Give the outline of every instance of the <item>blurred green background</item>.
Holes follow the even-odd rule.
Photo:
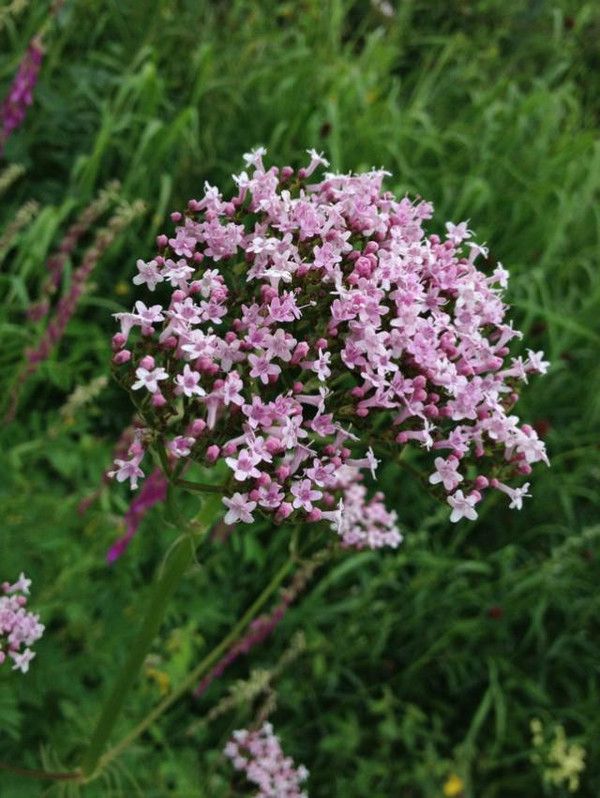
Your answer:
[[[227,189],[245,151],[264,143],[274,163],[302,164],[308,146],[325,151],[336,171],[385,166],[390,189],[434,201],[437,227],[465,219],[511,273],[508,297],[526,346],[545,350],[553,368],[525,389],[518,412],[544,434],[553,465],[534,470],[533,495],[520,514],[489,501],[477,522],[453,526],[415,480],[386,463],[381,477],[389,505],[397,508],[407,540],[397,552],[347,554],[321,570],[271,639],[238,663],[199,700],[186,696],[82,794],[86,796],[247,796],[220,753],[230,730],[250,723],[254,708],[245,701],[208,723],[207,712],[254,669],[272,669],[276,706],[271,717],[287,752],[312,771],[307,787],[312,798],[500,798],[568,795],[569,757],[583,747],[586,761],[575,794],[596,798],[600,793],[600,592],[600,357],[600,77],[600,8],[597,3],[562,0],[413,0],[386,5],[348,0],[69,0],[46,32],[46,55],[32,110],[6,147],[2,168],[19,163],[26,171],[0,196],[0,238],[30,199],[40,206],[0,253],[0,394],[6,402],[27,349],[38,341],[45,323],[27,321],[24,310],[39,297],[47,259],[74,218],[110,180],[120,180],[119,203],[145,200],[146,210],[121,232],[97,266],[60,345],[23,386],[15,420],[0,429],[0,580],[26,572],[34,579],[32,602],[48,629],[27,677],[0,669],[0,760],[24,767],[73,768],[128,644],[138,605],[162,556],[176,536],[160,508],[151,511],[125,557],[109,569],[104,553],[120,533],[128,491],[102,482],[115,442],[132,416],[128,398],[110,382],[86,402],[64,406],[75,388],[109,372],[111,313],[130,308],[136,257],[148,258],[167,213],[199,194],[206,179]],[[220,639],[257,595],[284,558],[290,533],[259,524],[236,532],[225,544],[204,544],[194,573],[179,590],[147,668],[126,706],[115,740],[121,736]],[[4,3],[19,12],[0,15],[0,97],[8,87],[29,40],[47,19],[47,2]],[[1,798],[79,794],[77,790],[0,773]],[[89,235],[68,261],[62,293],[82,257]],[[544,742],[535,746],[529,723],[537,717],[543,724]],[[100,488],[98,499],[83,516],[77,505]],[[304,632],[303,650],[288,654],[297,632]],[[567,747],[555,744],[561,727]]]

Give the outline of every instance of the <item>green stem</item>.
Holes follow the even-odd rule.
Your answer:
[[[173,548],[156,581],[149,601],[144,600],[143,622],[130,648],[130,652],[104,705],[81,765],[82,773],[88,777],[94,774],[108,739],[117,721],[126,697],[138,674],[163,621],[169,604],[169,600],[193,559],[194,550],[192,541],[188,535],[182,535]],[[206,502],[204,517],[205,530],[209,528],[216,519],[215,504],[214,500]]]
[[[276,573],[271,581],[246,612],[233,627],[229,633],[188,675],[177,687],[174,691],[161,702],[127,735],[115,746],[105,753],[100,760],[100,765],[103,769],[108,763],[117,757],[133,742],[142,734],[185,693],[192,689],[209,668],[217,662],[220,658],[236,640],[264,605],[287,576],[292,567],[292,560],[287,560]]]
[[[68,781],[79,780],[82,775],[80,771],[58,772],[48,772],[41,770],[23,768],[17,767],[0,762],[0,769],[11,773],[15,775],[41,780],[62,781]]]
[[[179,486],[183,487],[190,491],[206,493],[214,493],[223,494],[225,490],[224,486],[193,482],[182,478],[176,478],[174,483]]]

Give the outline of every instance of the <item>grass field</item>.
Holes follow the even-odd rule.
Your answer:
[[[257,670],[272,670],[273,721],[288,753],[311,770],[307,789],[313,798],[529,798],[570,795],[568,754],[586,750],[576,795],[600,796],[600,592],[600,9],[596,3],[564,0],[408,0],[394,4],[392,17],[365,0],[109,0],[68,0],[45,34],[46,53],[33,107],[6,146],[0,172],[18,163],[24,171],[0,196],[0,399],[7,408],[24,367],[24,350],[36,346],[47,322],[28,320],[24,311],[40,298],[49,257],[76,216],[113,180],[120,181],[96,230],[120,207],[126,223],[99,260],[59,345],[22,384],[14,418],[0,428],[0,580],[25,571],[33,578],[32,604],[48,628],[27,677],[0,668],[0,762],[61,772],[75,766],[127,647],[136,613],[158,564],[177,534],[162,506],[151,510],[125,556],[109,568],[105,552],[119,535],[129,498],[126,488],[102,482],[117,439],[132,417],[128,396],[108,380],[91,388],[87,400],[68,400],[75,389],[109,373],[112,313],[130,309],[136,258],[149,258],[168,213],[199,193],[205,179],[229,189],[244,152],[262,143],[275,163],[303,164],[308,146],[325,151],[336,171],[386,167],[391,190],[433,200],[439,220],[470,220],[470,226],[511,273],[508,298],[527,347],[545,350],[552,369],[525,389],[518,412],[544,434],[552,465],[534,470],[532,497],[519,514],[488,500],[477,522],[454,525],[409,474],[383,463],[381,481],[388,503],[398,510],[406,542],[395,552],[343,554],[319,570],[272,637],[196,699],[189,692],[87,787],[30,779],[0,770],[1,798],[68,795],[206,798],[249,794],[220,753],[231,730],[248,724],[256,707],[239,687],[234,708],[208,717],[236,680],[258,680]],[[180,588],[113,736],[118,741],[222,639],[279,568],[288,548],[288,533],[262,523],[236,530],[226,542],[202,545],[193,574]],[[0,97],[7,89],[29,40],[47,21],[48,3],[31,1],[0,17]],[[65,293],[93,233],[69,257],[60,291]],[[13,228],[20,208],[37,202],[18,231]],[[545,742],[535,745],[530,723],[540,719]],[[79,503],[97,491],[97,499],[83,515]],[[559,726],[568,740],[557,756]]]

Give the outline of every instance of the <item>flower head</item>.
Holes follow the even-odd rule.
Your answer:
[[[255,798],[307,798],[307,794],[302,791],[301,785],[309,776],[308,770],[302,765],[296,766],[290,757],[285,756],[278,737],[274,733],[271,723],[266,723],[258,730],[236,730],[224,749],[225,756],[230,759],[236,770],[244,771],[247,779],[259,788]]]
[[[139,261],[135,283],[153,290],[153,305],[137,301],[132,312],[120,314],[121,328],[114,360],[121,381],[132,391],[142,391],[142,422],[167,451],[210,465],[221,462],[231,471],[236,492],[224,498],[227,523],[252,521],[255,510],[273,514],[279,522],[293,514],[310,521],[329,520],[347,546],[397,545],[400,539],[395,515],[387,512],[380,497],[369,501],[361,473],[369,471],[374,480],[379,459],[410,445],[431,461],[429,483],[451,504],[451,520],[477,518],[475,507],[485,492],[529,473],[534,462],[547,460],[544,446],[533,429],[511,414],[521,382],[548,367],[539,351],[511,359],[508,344],[520,335],[505,318],[505,271],[485,275],[474,263],[484,248],[473,243],[467,222],[447,223],[445,240],[423,229],[433,210],[429,202],[398,199],[383,188],[384,171],[307,179],[327,162],[314,150],[305,169],[265,167],[263,147],[245,156],[247,171],[235,177],[238,193],[229,199],[207,184],[200,199],[191,200],[185,213],[174,213],[175,234],[158,236],[158,252],[150,262]],[[139,456],[117,464],[116,479],[139,478]],[[517,508],[526,489],[513,488],[510,505]]]
[[[29,612],[26,608],[31,581],[22,572],[18,580],[13,584],[6,582],[0,585],[0,666],[8,659],[12,661],[13,670],[17,670],[27,674],[31,662],[35,654],[30,647],[42,636],[45,626],[39,622],[39,615]]]

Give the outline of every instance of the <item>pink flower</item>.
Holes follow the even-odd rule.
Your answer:
[[[223,386],[223,401],[226,406],[233,404],[237,406],[242,406],[244,403],[244,398],[240,391],[244,388],[242,380],[236,372],[228,373]]]
[[[446,491],[450,492],[454,490],[464,477],[457,471],[459,464],[458,459],[451,457],[446,460],[439,457],[434,460],[436,471],[428,477],[431,484],[442,483]]]
[[[130,479],[130,485],[132,490],[137,489],[138,483],[138,478],[143,478],[144,473],[139,466],[140,458],[134,457],[130,460],[115,459],[115,464],[118,468],[107,473],[110,478],[116,478],[118,482],[123,482]]]
[[[239,452],[237,458],[231,457],[226,458],[226,463],[234,472],[234,477],[236,480],[243,481],[250,478],[259,478],[260,472],[255,466],[260,462],[260,458],[247,449],[244,449]]]
[[[275,297],[270,303],[269,308],[270,318],[276,322],[290,322],[301,317],[301,312],[297,305],[294,295],[289,292],[285,292],[280,296]]]
[[[474,520],[479,516],[474,508],[478,500],[474,495],[464,496],[462,490],[458,490],[452,495],[448,496],[447,502],[452,508],[450,519],[451,523],[456,523],[464,517],[470,520]]]
[[[312,364],[311,367],[321,381],[325,382],[331,375],[331,369],[329,365],[331,360],[331,352],[323,352],[319,348],[318,357]]]
[[[181,391],[186,397],[190,398],[195,395],[200,396],[204,396],[206,391],[198,384],[200,380],[200,374],[190,368],[190,366],[186,363],[182,374],[178,375],[176,379]]]
[[[293,506],[296,509],[302,508],[309,513],[313,508],[312,502],[317,501],[323,496],[322,492],[318,490],[314,490],[310,479],[305,479],[291,484],[291,491],[294,496]]]
[[[266,352],[266,356],[270,359],[277,357],[286,362],[290,361],[292,356],[292,352],[297,342],[294,337],[286,333],[283,329],[279,328],[274,334],[267,336]]]
[[[534,352],[529,348],[527,351],[528,356],[527,367],[528,369],[537,373],[544,374],[546,373],[550,364],[548,361],[544,360],[544,354],[542,351]]]
[[[309,776],[308,770],[302,765],[296,767],[290,757],[284,755],[279,739],[274,735],[271,723],[264,723],[260,729],[255,731],[241,730],[234,731],[223,752],[231,761],[236,770],[244,771],[248,780],[259,788],[254,798],[307,798],[307,794],[301,791],[301,785]]]
[[[336,511],[322,514],[324,518],[330,521],[332,529],[340,536],[343,546],[361,549],[365,548],[378,549],[384,547],[396,548],[403,540],[397,525],[397,514],[386,510],[381,493],[377,493],[372,499],[368,501],[366,488],[357,479],[358,474],[350,468],[345,476],[345,486],[343,496]]]
[[[472,232],[468,228],[468,222],[461,222],[460,224],[456,225],[450,222],[446,222],[446,227],[448,238],[452,243],[457,245],[466,239],[471,238]]]
[[[149,392],[155,394],[158,390],[158,382],[164,380],[168,379],[168,375],[165,369],[161,367],[157,367],[152,369],[147,369],[143,367],[136,368],[135,374],[138,379],[132,386],[132,390],[137,390],[141,388],[146,388]]]
[[[510,498],[509,509],[516,509],[521,510],[523,505],[523,499],[531,497],[528,491],[529,489],[529,483],[526,483],[519,488],[513,488],[500,482],[496,481],[496,485],[497,489],[505,493]]]
[[[301,170],[266,168],[262,147],[245,156],[248,171],[234,177],[237,192],[229,199],[217,188],[206,184],[202,198],[191,200],[184,214],[174,214],[175,232],[159,236],[160,250],[152,261],[139,261],[135,283],[152,289],[163,282],[164,306],[137,302],[132,313],[118,314],[122,329],[113,363],[132,392],[145,387],[152,396],[139,403],[149,442],[159,441],[179,457],[207,465],[226,464],[236,481],[247,484],[249,492],[225,497],[230,521],[251,520],[256,507],[280,521],[295,515],[329,522],[347,547],[397,546],[401,539],[395,515],[386,510],[380,493],[370,499],[360,479],[368,469],[375,480],[379,454],[410,446],[428,465],[429,482],[447,492],[453,520],[478,517],[475,508],[483,493],[521,478],[536,461],[548,462],[544,446],[530,426],[520,424],[512,408],[530,374],[547,369],[541,352],[510,356],[509,343],[522,335],[510,324],[502,291],[507,275],[499,266],[490,277],[474,265],[486,248],[472,241],[468,222],[448,223],[446,238],[427,232],[425,225],[434,212],[430,203],[395,197],[383,188],[384,171],[311,177],[325,163],[322,155],[310,150],[310,163]],[[118,462],[117,478],[138,480],[138,459]],[[203,424],[203,434],[188,442],[190,419]],[[510,488],[512,505],[520,506],[520,488]],[[136,339],[125,350],[127,335]]]
[[[281,373],[281,368],[275,364],[269,361],[266,355],[256,355],[250,354],[248,360],[251,366],[250,377],[259,378],[264,385],[268,384],[271,375],[275,377]]]
[[[5,587],[5,592],[8,594],[12,594],[17,592],[21,592],[25,595],[29,595],[32,581],[26,577],[22,571],[17,581],[11,585]]]
[[[169,441],[168,448],[173,456],[179,459],[190,455],[192,447],[195,443],[195,438],[188,436],[178,436],[170,442]]]
[[[370,472],[373,479],[376,479],[376,472],[379,462],[375,456],[371,447],[369,447],[365,457],[360,459],[349,459],[346,461],[348,465],[358,469],[368,469]]]
[[[164,278],[158,268],[158,264],[156,260],[152,260],[148,262],[138,259],[136,265],[139,273],[133,278],[133,283],[136,285],[140,285],[147,284],[149,291],[154,291],[157,284],[163,282]]]
[[[224,497],[223,502],[228,509],[224,519],[226,524],[234,524],[240,521],[247,523],[251,523],[254,519],[251,513],[256,509],[257,503],[249,500],[247,494],[234,493],[230,498]]]
[[[6,582],[0,585],[0,666],[9,658],[13,663],[13,670],[20,670],[23,674],[28,672],[30,663],[35,656],[30,647],[42,637],[45,626],[39,622],[39,615],[29,612],[26,608],[31,581],[22,572],[18,580],[13,584]]]

